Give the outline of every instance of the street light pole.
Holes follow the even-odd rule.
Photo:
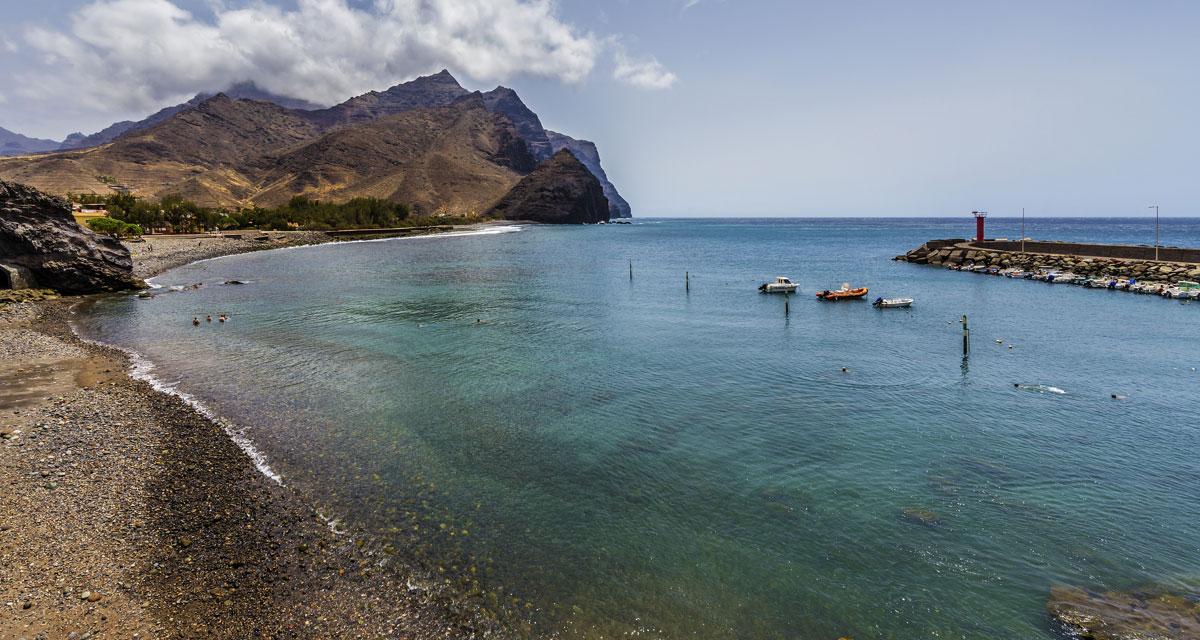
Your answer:
[[[1021,253],[1025,253],[1025,209],[1023,206],[1021,217]]]
[[[1147,208],[1153,208],[1156,213],[1155,247],[1155,261],[1159,260],[1160,229],[1159,218],[1159,205],[1152,205]]]

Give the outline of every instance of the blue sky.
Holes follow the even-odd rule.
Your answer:
[[[1200,215],[1200,181],[1195,178],[1200,142],[1200,4],[1185,2],[774,2],[743,0],[657,0],[630,1],[423,0],[424,12],[403,14],[388,1],[278,0],[278,14],[263,13],[263,2],[172,0],[191,17],[170,23],[213,46],[176,49],[163,31],[129,18],[133,13],[160,11],[169,0],[46,0],[4,7],[0,33],[0,127],[57,139],[74,130],[93,131],[117,119],[139,116],[230,78],[246,75],[327,103],[364,89],[382,87],[447,66],[469,88],[514,87],[550,128],[597,141],[609,175],[641,215],[957,215],[977,208],[1014,216],[1025,206],[1030,215],[1146,215],[1148,204],[1162,204],[1164,215]],[[303,35],[299,48],[274,47],[280,23]],[[376,30],[353,22],[354,15],[375,17]],[[231,42],[248,50],[224,60]]]

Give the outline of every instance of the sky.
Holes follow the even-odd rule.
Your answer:
[[[246,79],[275,92],[330,104],[446,67],[469,89],[515,88],[548,128],[596,142],[610,178],[641,216],[953,216],[982,208],[993,215],[1068,216],[1144,216],[1158,203],[1164,216],[1200,216],[1200,2],[1012,1],[1007,2],[667,0],[45,0],[35,2],[2,1],[0,13],[0,128],[57,140],[74,131],[93,132],[117,120],[134,118]]]

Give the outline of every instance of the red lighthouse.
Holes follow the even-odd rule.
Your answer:
[[[985,240],[985,221],[987,212],[981,211],[973,211],[972,213],[976,220],[976,242],[982,242]]]

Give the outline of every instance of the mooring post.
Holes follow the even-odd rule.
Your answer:
[[[632,281],[633,277],[632,260],[630,258],[629,263],[629,280]]]
[[[963,353],[964,357],[969,356],[970,344],[968,318],[965,314],[962,317],[961,321],[963,329]]]
[[[690,279],[689,272],[685,271],[685,292],[690,292]]]
[[[789,315],[790,315],[789,300],[788,301],[789,294],[785,292],[785,317]]]

